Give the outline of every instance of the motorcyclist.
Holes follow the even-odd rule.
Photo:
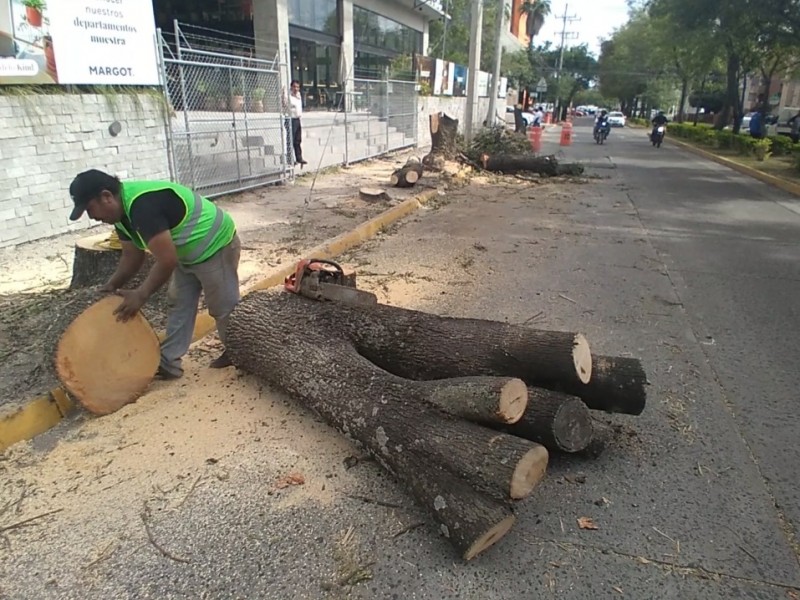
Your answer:
[[[656,129],[660,126],[665,125],[670,121],[666,116],[663,111],[659,111],[656,115],[651,121],[653,128],[651,136],[656,133]]]
[[[606,137],[610,132],[610,125],[608,121],[608,116],[607,112],[604,108],[603,110],[601,110],[596,119],[595,123],[594,134],[601,130],[606,130]]]

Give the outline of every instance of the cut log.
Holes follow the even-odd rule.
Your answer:
[[[429,390],[428,400],[449,414],[480,423],[516,423],[525,413],[528,400],[528,389],[521,379],[492,377],[462,377],[435,381],[421,382],[420,385]]]
[[[123,300],[118,296],[107,296],[92,304],[78,315],[64,331],[57,346],[55,356],[56,371],[60,380],[70,394],[92,413],[100,415],[109,414],[138,399],[153,380],[160,362],[160,345],[156,333],[140,313],[126,322],[119,322],[113,312]]]
[[[117,369],[127,369],[129,355],[140,351],[130,346],[127,336],[132,335],[137,340],[142,326],[138,319],[125,324],[113,322],[108,325],[101,323],[84,337],[81,333],[75,336],[74,322],[87,310],[94,312],[91,307],[105,298],[93,288],[70,290],[60,290],[35,294],[21,294],[5,298],[0,309],[0,395],[11,398],[30,398],[61,386],[59,368],[70,385],[67,389],[75,396],[81,397],[80,387],[85,386],[90,392],[97,385],[113,383],[110,375],[117,373]],[[85,361],[95,360],[86,370],[80,370],[74,380],[69,374],[69,368],[82,368]],[[105,301],[115,305],[122,299],[111,296]],[[159,353],[156,340],[156,358]]]
[[[593,357],[592,378],[587,384],[565,383],[558,388],[562,391],[581,398],[590,409],[622,414],[639,415],[645,410],[648,383],[646,374],[639,359],[598,355]]]
[[[458,153],[457,138],[459,121],[450,117],[444,113],[435,113],[430,115],[429,119],[431,138],[431,150],[423,159],[423,165],[434,167],[439,160],[454,160]]]
[[[334,303],[318,303],[289,293],[259,292],[248,294],[231,314],[227,347],[234,365],[291,394],[373,455],[377,461],[409,487],[414,496],[444,526],[442,530],[465,558],[471,558],[501,539],[514,521],[503,500],[522,498],[530,494],[546,470],[547,451],[540,445],[447,415],[428,402],[431,389],[447,384],[411,381],[387,372],[360,355],[349,334],[359,324],[356,315],[373,310],[365,307],[350,311]],[[306,327],[286,330],[285,323],[302,321]],[[347,324],[340,319],[353,319]]]
[[[371,202],[386,201],[390,199],[388,195],[385,190],[378,188],[361,188],[359,191],[360,198],[366,201]]]
[[[580,398],[544,389],[528,388],[529,401],[523,417],[514,424],[504,427],[503,430],[516,436],[540,443],[549,450],[570,453],[580,452],[586,449],[593,439],[593,423],[590,411]]]
[[[514,174],[522,172],[531,172],[552,177],[565,175],[576,176],[581,175],[584,171],[583,165],[575,163],[560,164],[554,156],[530,156],[508,155],[492,155],[484,154],[481,158],[483,168],[489,171],[500,172],[507,174]]]
[[[407,163],[405,166],[394,171],[390,178],[390,182],[392,186],[403,188],[413,187],[419,180],[422,176],[423,172],[423,166],[419,163]]]

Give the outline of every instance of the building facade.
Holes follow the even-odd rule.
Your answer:
[[[290,78],[299,80],[304,90],[306,107],[310,110],[330,108],[339,105],[344,84],[355,79],[379,79],[386,75],[394,59],[427,53],[430,20],[445,18],[440,0],[297,0],[252,0],[253,29],[257,47],[277,47],[281,62],[288,62],[287,74]]]

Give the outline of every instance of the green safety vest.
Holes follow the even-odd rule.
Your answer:
[[[169,182],[157,181],[126,181],[122,183],[121,196],[124,212],[130,222],[132,204],[143,194],[157,191],[170,190],[176,193],[183,201],[186,208],[186,214],[180,223],[169,231],[176,247],[178,259],[181,264],[190,265],[200,263],[208,259],[232,241],[236,231],[235,225],[231,216],[211,202],[187,187]],[[137,248],[144,250],[148,247],[137,231],[128,231],[122,223],[115,223],[116,228],[132,240]]]

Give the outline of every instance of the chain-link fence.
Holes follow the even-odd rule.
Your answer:
[[[165,87],[171,110],[167,129],[171,171],[173,179],[190,186],[209,197],[284,180],[290,175],[293,157],[288,154],[285,109],[281,101],[280,65],[273,61],[182,47],[180,42],[173,48],[163,44],[165,51],[162,59]]]
[[[237,41],[222,40],[229,45],[217,51],[207,30],[201,35],[185,36],[176,23],[174,38],[162,35],[162,63],[163,81],[171,111],[166,118],[170,165],[173,180],[190,186],[209,197],[285,180],[291,177],[296,166],[292,142],[293,132],[287,105],[288,69],[279,60],[280,52],[275,51],[275,60],[257,59],[243,46],[229,46]],[[417,90],[414,81],[355,79],[341,86],[328,111],[307,111],[301,117],[302,156],[311,169],[351,163],[416,145],[417,141]],[[201,42],[193,47],[189,40]]]

